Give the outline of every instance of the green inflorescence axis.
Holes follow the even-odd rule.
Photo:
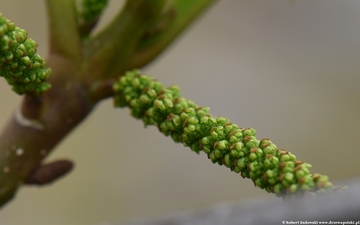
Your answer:
[[[197,153],[201,151],[205,152],[213,163],[226,166],[232,171],[238,173],[244,178],[250,178],[256,186],[280,197],[299,196],[330,191],[334,188],[328,177],[317,173],[311,174],[309,170],[311,165],[299,160],[290,152],[280,149],[268,139],[257,140],[254,128],[241,128],[234,124],[226,117],[213,117],[209,112],[209,108],[200,107],[193,102],[180,96],[180,90],[176,85],[165,89],[162,84],[148,75],[142,75],[138,69],[128,72],[115,83],[113,87],[115,93],[114,102],[116,107],[130,107],[131,115],[143,121],[145,126],[156,125],[165,136],[171,136],[174,141],[182,143]]]

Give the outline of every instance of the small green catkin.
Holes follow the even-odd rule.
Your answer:
[[[19,27],[16,27],[14,23],[6,19],[0,12],[0,76],[4,77],[13,88],[14,91],[19,94],[29,93],[40,94],[48,90],[51,86],[49,83],[45,82],[50,75],[51,69],[45,67],[45,60],[40,57],[36,52],[37,45],[35,41],[31,39],[27,39],[27,32]]]
[[[224,117],[213,117],[209,112],[209,108],[198,107],[195,103],[180,96],[180,90],[176,85],[165,89],[162,84],[149,76],[141,74],[139,70],[128,71],[113,86],[115,94],[114,101],[116,107],[130,107],[132,116],[143,120],[145,126],[156,125],[163,134],[171,136],[174,141],[183,143],[197,153],[201,151],[205,152],[213,163],[226,166],[232,171],[238,173],[244,178],[250,178],[254,184],[270,193],[274,193],[279,197],[299,196],[330,191],[334,189],[327,176],[317,174],[310,174],[309,169],[312,165],[297,160],[293,153],[280,149],[268,139],[257,140],[254,128],[241,128],[234,124]]]

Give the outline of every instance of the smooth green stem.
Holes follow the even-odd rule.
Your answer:
[[[50,54],[58,54],[71,60],[75,63],[75,62],[80,63],[82,55],[82,45],[80,35],[79,35],[76,6],[74,0],[46,0],[47,9],[48,13],[49,24],[50,44]]]
[[[146,65],[156,57],[187,27],[191,23],[206,9],[213,3],[217,0],[198,0],[194,1],[174,0],[172,6],[175,11],[175,17],[172,22],[163,31],[151,36],[144,38],[138,46],[136,52],[128,66],[127,69],[140,68]]]
[[[94,76],[93,77],[104,79],[117,77],[124,72],[141,38],[149,26],[160,17],[166,4],[167,0],[128,0],[123,9],[113,21],[100,34],[89,41],[85,48],[85,65]]]

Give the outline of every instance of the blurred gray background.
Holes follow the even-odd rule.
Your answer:
[[[313,165],[311,171],[328,175],[335,184],[342,180],[360,175],[358,161],[359,154],[360,118],[359,90],[360,78],[360,1],[317,0],[224,0],[216,3],[200,18],[159,58],[143,70],[157,78],[166,85],[176,84],[181,87],[183,96],[191,99],[201,106],[209,106],[214,116],[226,116],[241,127],[252,127],[256,129],[258,138],[269,137],[277,146],[293,152],[299,160],[303,160]],[[230,172],[227,168],[212,164],[203,153],[198,155],[159,133],[155,127],[143,128],[142,122],[130,117],[128,109],[114,109],[112,99],[101,102],[91,115],[55,149],[48,159],[69,158],[75,160],[76,166],[70,175],[47,187],[22,187],[15,199],[0,211],[0,224],[13,225],[96,225],[200,208],[224,201],[244,201],[255,198],[276,198],[264,191],[253,187],[251,180],[241,178],[238,174]],[[29,36],[39,42],[38,53],[45,57],[47,52],[47,34],[46,13],[43,0],[0,0],[0,12],[29,32]],[[22,99],[11,91],[5,80],[0,78],[0,126],[4,125]],[[112,0],[102,24],[106,24],[120,7],[122,1]]]

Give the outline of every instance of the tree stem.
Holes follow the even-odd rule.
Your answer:
[[[104,31],[84,45],[80,37],[75,4],[74,0],[46,0],[48,12],[50,32],[50,53],[46,64],[53,70],[49,82],[53,87],[40,97],[25,95],[21,105],[11,118],[0,134],[0,207],[14,196],[18,188],[57,144],[77,126],[92,110],[97,102],[114,94],[112,87],[113,81],[132,66],[144,66],[157,56],[206,6],[214,0],[202,0],[194,1],[174,0],[178,15],[172,25],[164,28],[170,29],[158,35],[146,35],[146,31],[162,19],[168,0],[128,0],[124,9]]]
[[[53,70],[53,75],[50,80],[52,84],[52,88],[44,94],[42,102],[34,104],[37,112],[36,120],[31,118],[33,114],[23,114],[25,109],[32,111],[34,99],[26,97],[23,99],[22,106],[24,110],[18,111],[13,116],[0,134],[0,147],[1,151],[0,158],[0,206],[12,198],[18,186],[22,184],[25,179],[29,174],[54,147],[89,114],[95,104],[88,98],[88,94],[82,83],[70,82],[63,78],[62,74],[72,74],[76,73],[70,65],[72,63],[58,57],[54,58],[50,57],[48,61]],[[44,109],[39,112],[36,108],[40,108]],[[42,104],[37,106],[36,104]]]

